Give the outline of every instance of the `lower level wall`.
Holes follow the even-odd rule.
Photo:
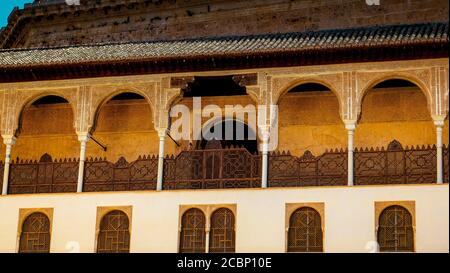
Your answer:
[[[132,206],[131,233],[130,252],[178,252],[180,205],[221,204],[236,204],[236,252],[285,252],[286,232],[286,203],[324,202],[324,252],[368,252],[366,246],[372,241],[376,241],[375,224],[375,202],[390,201],[415,201],[415,251],[420,252],[449,252],[449,185],[434,185],[331,187],[250,189],[206,190],[184,191],[92,193],[66,194],[14,195],[0,196],[0,252],[17,252],[18,240],[19,210],[27,208],[53,208],[51,243],[51,252],[68,252],[75,241],[79,244],[81,252],[95,252],[97,207],[105,207]]]

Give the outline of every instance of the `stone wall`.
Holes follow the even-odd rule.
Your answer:
[[[179,39],[202,37],[288,32],[296,32],[364,26],[448,21],[449,4],[447,0],[382,0],[379,6],[366,4],[366,0],[244,0],[230,0],[152,1],[114,1],[110,0],[94,1],[82,0],[80,6],[75,7],[61,4],[59,8],[49,7],[28,7],[20,17],[29,17],[29,21],[16,37],[13,47],[40,47],[113,42]]]

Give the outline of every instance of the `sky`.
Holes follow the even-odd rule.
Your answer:
[[[32,0],[0,0],[0,28],[6,26],[7,23],[7,19],[9,15],[15,6],[22,8],[25,3],[31,3],[34,1]]]

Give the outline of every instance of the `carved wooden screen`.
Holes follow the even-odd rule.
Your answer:
[[[414,252],[414,239],[412,221],[412,217],[408,210],[401,206],[395,205],[384,209],[379,218],[379,222],[377,239],[380,247],[380,251],[391,252]]]
[[[362,185],[391,184],[407,184],[436,183],[436,146],[425,146],[407,147],[403,148],[400,142],[395,140],[388,144],[387,149],[381,148],[365,148],[355,149],[355,185]]]
[[[40,193],[76,192],[77,182],[79,163],[77,159],[66,159],[52,160],[51,155],[45,154],[40,158],[39,162],[30,160],[20,160],[18,159],[12,162],[10,171],[8,193],[13,194]]]
[[[274,152],[269,155],[269,186],[274,187],[289,187],[312,186],[323,186],[346,185],[347,181],[347,153],[343,150],[325,151],[327,152],[317,157],[307,150],[302,157],[291,156],[289,152]]]
[[[289,223],[288,234],[288,252],[323,252],[323,236],[321,222],[321,217],[319,213],[312,208],[308,207],[305,207],[298,209],[291,215]]]
[[[180,246],[180,253],[204,253],[206,248],[205,233],[206,222],[204,213],[199,209],[194,208],[190,209],[183,214],[181,223]]]
[[[220,208],[213,213],[211,217],[210,239],[209,252],[235,252],[235,228],[234,226],[235,222],[234,215],[232,211],[226,208]]]
[[[158,160],[156,156],[140,156],[137,160],[130,163],[126,161],[126,159],[122,157],[115,163],[111,163],[105,159],[90,159],[86,162],[85,171],[84,192],[91,192],[114,191],[152,190],[156,189],[157,165]]]
[[[443,161],[444,167],[443,165],[444,177],[444,183],[449,183],[449,147],[444,145],[443,150]]]
[[[100,225],[100,229],[98,237],[97,248],[97,253],[128,253],[129,251],[130,240],[129,225],[129,220],[127,215],[123,212],[118,210],[114,210],[105,215],[102,219]]]
[[[177,156],[166,157],[164,161],[164,189],[199,189],[230,188],[248,188],[261,186],[260,171],[260,156],[250,154],[247,149],[239,148],[228,148],[224,149],[219,149],[197,150],[183,151]]]
[[[43,213],[37,213],[33,213],[26,218],[23,223],[20,237],[19,250],[20,253],[49,253],[50,249],[50,222],[48,217]]]

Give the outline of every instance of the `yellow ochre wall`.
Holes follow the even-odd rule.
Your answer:
[[[17,252],[18,240],[19,210],[25,208],[53,208],[53,218],[50,251],[55,252],[68,252],[74,241],[79,244],[81,252],[95,252],[97,207],[132,206],[131,233],[130,252],[178,252],[180,205],[236,204],[236,252],[285,252],[286,233],[285,219],[286,204],[297,203],[324,203],[324,252],[368,252],[366,247],[376,240],[375,202],[404,201],[415,201],[415,252],[449,252],[449,185],[397,185],[342,187],[316,187],[292,188],[164,191],[160,192],[150,191],[103,193],[55,194],[12,195],[0,196],[0,252]]]
[[[425,97],[418,88],[393,88],[389,89],[375,89],[370,91],[363,100],[362,113],[355,134],[355,147],[377,147],[385,146],[395,138],[404,145],[435,144],[435,129],[428,110]],[[307,149],[319,156],[328,148],[347,148],[347,135],[339,114],[338,99],[330,92],[303,92],[301,93],[288,93],[279,102],[279,150],[288,150],[295,155],[302,155]],[[140,155],[158,153],[158,137],[152,123],[153,119],[150,107],[145,100],[130,100],[128,101],[110,101],[101,109],[93,137],[109,148],[105,152],[91,140],[88,144],[87,157],[105,157],[112,162],[123,156],[129,161],[135,160]],[[34,159],[38,160],[44,153],[48,153],[54,158],[79,158],[79,143],[74,129],[72,108],[67,104],[54,104],[56,105],[34,106],[27,107],[23,114],[23,125],[16,143],[12,150],[12,158]],[[231,97],[202,97],[202,105],[215,104],[223,109],[225,105],[241,104],[243,106],[254,104],[249,96],[235,96]],[[188,141],[179,141],[182,147],[177,147],[173,141],[166,137],[166,154],[175,154],[188,147]],[[444,143],[448,145],[449,133],[447,118],[444,130]],[[192,98],[184,98],[180,103],[192,108]],[[4,157],[4,145],[0,145],[0,156]],[[209,118],[203,118],[204,123]]]

